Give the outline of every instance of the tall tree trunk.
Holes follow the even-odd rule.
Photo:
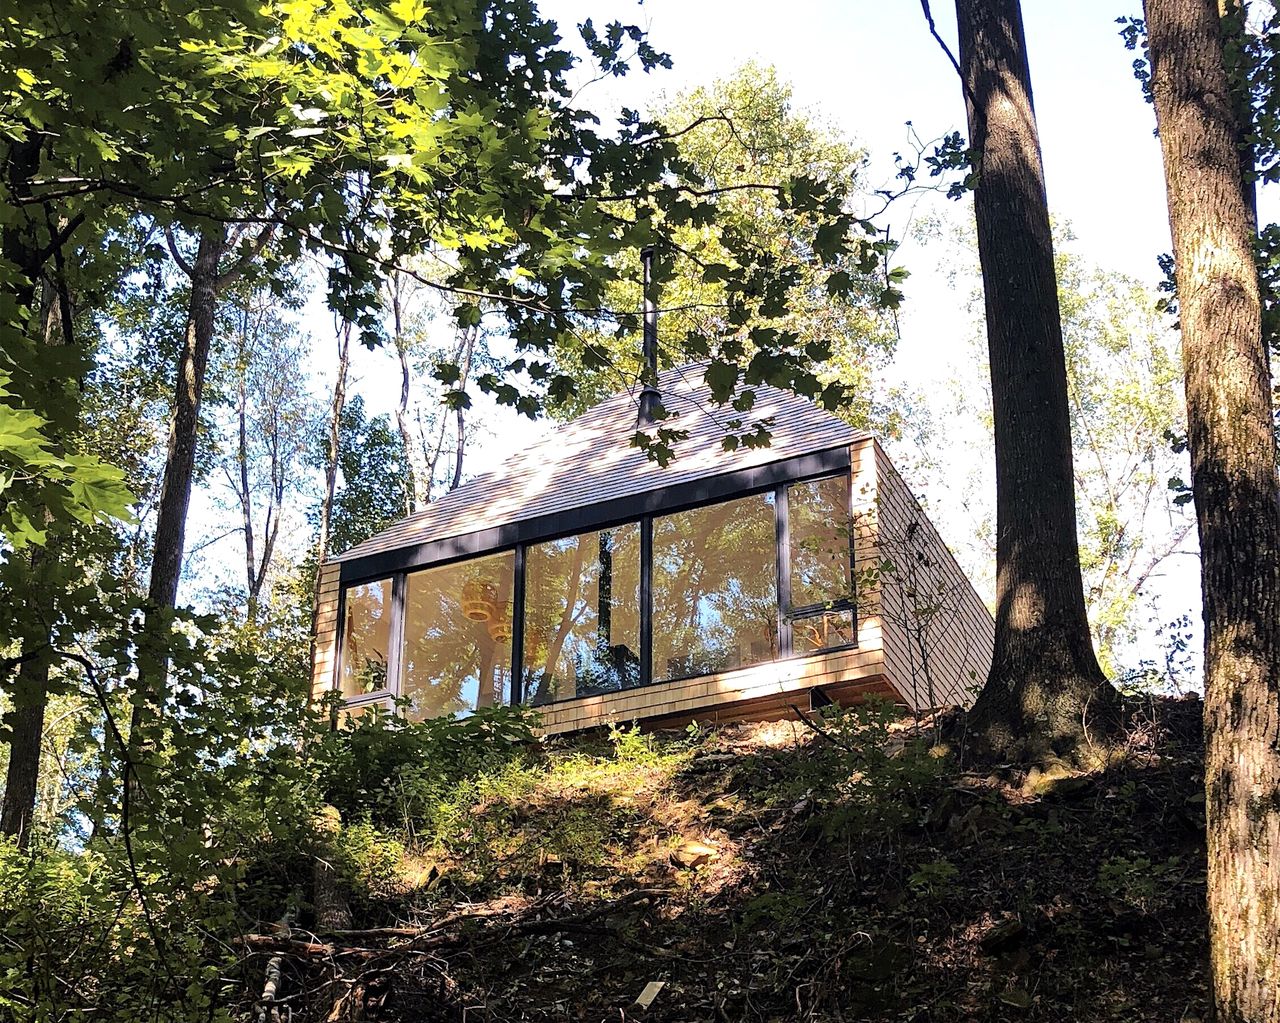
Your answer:
[[[454,470],[450,490],[456,489],[462,481],[465,446],[465,418],[463,406],[459,404],[455,409],[457,441]],[[479,326],[473,326],[464,332],[463,349],[460,364],[461,371],[459,388],[465,389],[471,369]]]
[[[220,225],[202,229],[196,255],[191,267],[191,292],[183,347],[180,354],[165,466],[158,505],[155,544],[148,596],[157,607],[175,607],[184,553],[186,521],[193,485],[199,417],[210,350],[215,327],[220,261],[226,248],[225,229]]]
[[[34,548],[28,561],[28,578],[33,581],[32,605],[27,608],[28,619],[38,624],[38,634],[26,637],[23,643],[24,654],[31,655],[19,665],[14,693],[14,706],[7,716],[10,735],[3,801],[0,805],[0,834],[13,838],[22,850],[29,847],[36,810],[44,725],[49,695],[50,661],[42,651],[52,643],[49,628],[52,610],[42,605],[43,587],[38,580],[50,556],[48,549]],[[72,318],[64,265],[59,250],[56,286],[46,279],[40,295],[40,322],[46,345],[73,344]],[[4,238],[6,255],[12,250],[17,256],[34,254],[23,248],[21,234]],[[33,263],[22,268],[24,273],[38,274],[39,267]],[[34,303],[35,293],[33,288],[26,296],[25,303]],[[45,527],[52,525],[52,516],[46,510]]]
[[[406,464],[405,513],[412,514],[419,509],[419,493],[422,486],[419,476],[417,461],[408,414],[412,374],[409,358],[408,343],[403,330],[403,298],[401,276],[393,273],[389,284],[393,318],[393,342],[395,346],[401,371],[401,383],[399,399],[396,411],[396,420]],[[429,492],[429,480],[426,485]]]
[[[255,539],[249,478],[248,425],[248,401],[247,384],[249,355],[248,350],[249,313],[247,307],[241,311],[241,330],[237,388],[237,436],[236,459],[237,481],[234,487],[241,506],[242,524],[244,535],[246,582],[246,620],[251,624],[256,621],[258,608],[257,591],[255,587],[256,571]]]
[[[1155,106],[1165,166],[1183,344],[1192,486],[1201,548],[1203,618],[1205,626],[1205,699],[1208,890],[1213,995],[1218,1023],[1280,1023],[1280,528],[1268,353],[1262,337],[1262,314],[1249,203],[1240,186],[1239,147],[1241,135],[1226,70],[1217,11],[1213,0],[1145,0]]]
[[[346,386],[350,356],[351,322],[343,322],[338,329],[338,359],[336,376],[330,410],[325,469],[325,490],[321,502],[316,568],[314,580],[310,652],[309,662],[314,664],[316,653],[320,575],[329,552],[332,511],[335,497],[340,454],[341,420],[345,406]]]
[[[1119,701],[1097,663],[1087,622],[1079,558],[1066,369],[1049,218],[1019,0],[957,0],[960,54],[972,147],[976,161],[975,215],[984,286],[992,388],[997,488],[997,603],[992,670],[969,719],[977,739],[992,749],[1033,760],[1048,755],[1081,756]]]
[[[173,609],[176,605],[185,544],[186,523],[194,479],[200,410],[210,350],[214,333],[218,291],[224,280],[219,275],[220,262],[227,247],[225,226],[219,224],[202,227],[194,260],[181,266],[189,273],[191,290],[183,346],[179,355],[166,458],[159,499],[148,598],[154,609]],[[134,736],[147,716],[157,714],[163,703],[167,665],[162,651],[152,649],[139,657],[138,683],[141,699],[132,708],[130,741],[131,755],[138,747]],[[175,259],[181,259],[174,246]]]

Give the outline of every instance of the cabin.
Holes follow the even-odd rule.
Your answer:
[[[725,448],[735,412],[712,401],[700,364],[667,370],[657,377],[658,400],[669,416],[662,424],[685,432],[665,469],[631,443],[653,391],[619,393],[511,455],[505,463],[327,562],[321,571],[313,683],[316,696],[337,689],[348,714],[398,706],[412,719],[469,713],[495,704],[524,703],[537,708],[546,734],[630,721],[653,727],[777,718],[835,703],[846,705],[877,695],[916,711],[969,702],[990,667],[993,619],[875,438],[788,392],[757,384],[752,415],[769,422],[770,446]]]

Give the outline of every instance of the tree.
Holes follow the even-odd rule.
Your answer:
[[[1211,967],[1216,1018],[1226,1023],[1274,1023],[1280,1019],[1280,514],[1268,355],[1263,334],[1263,311],[1254,247],[1254,221],[1241,180],[1240,150],[1243,134],[1224,59],[1218,12],[1212,0],[1145,0],[1152,90],[1165,167],[1183,345],[1192,487],[1200,539],[1205,651],[1205,767]]]
[[[796,107],[791,88],[773,68],[748,61],[724,78],[676,96],[657,107],[654,117],[674,135],[679,179],[689,187],[725,189],[714,223],[698,218],[671,226],[668,244],[657,251],[657,272],[661,278],[660,361],[667,366],[707,356],[704,339],[716,339],[735,361],[746,363],[758,354],[766,362],[776,341],[806,354],[823,386],[838,381],[844,391],[838,412],[860,427],[891,427],[892,416],[875,402],[874,379],[891,357],[897,338],[884,304],[897,304],[901,271],[888,278],[861,251],[848,251],[831,260],[813,259],[812,215],[762,200],[757,184],[783,189],[802,176],[838,183],[848,196],[863,190],[867,154],[816,113]],[[643,370],[636,320],[624,318],[607,330],[583,331],[565,338],[555,351],[557,365],[575,378],[575,394],[555,414],[570,417],[639,379]],[[726,318],[726,308],[739,288],[736,248],[746,239],[768,260],[785,287],[785,295],[748,320]],[[638,251],[624,251],[615,258],[616,271],[607,290],[607,303],[613,309],[639,310],[641,271]]]
[[[1144,598],[1153,578],[1167,569],[1195,527],[1184,486],[1186,455],[1177,439],[1185,434],[1185,410],[1181,395],[1179,350],[1175,334],[1170,330],[1158,294],[1134,279],[1088,265],[1077,253],[1059,248],[1056,263],[1067,367],[1082,570],[1094,643],[1104,670],[1114,679],[1138,677],[1142,669],[1130,659],[1142,612],[1151,610]]]
[[[1088,261],[1076,245],[1068,225],[1054,226],[1055,263],[1066,361],[1081,566],[1088,614],[1098,656],[1105,672],[1117,681],[1158,683],[1153,666],[1137,659],[1135,643],[1153,621],[1152,581],[1168,572],[1174,559],[1184,553],[1195,522],[1184,483],[1187,459],[1178,439],[1186,435],[1180,350],[1157,289]],[[912,441],[909,451],[919,461],[911,477],[929,503],[931,517],[955,545],[952,549],[981,593],[994,592],[994,480],[991,396],[981,277],[971,220],[935,237],[930,245],[946,244],[947,275],[955,279],[973,321],[972,335],[957,352],[947,386],[930,392],[921,423],[946,425]],[[975,466],[957,482],[955,465]],[[1162,681],[1181,685],[1180,675]]]
[[[274,289],[250,285],[235,290],[226,301],[223,319],[232,350],[226,353],[226,386],[230,408],[229,439],[221,442],[222,469],[239,509],[244,548],[246,624],[254,626],[272,574],[289,497],[300,491],[302,462],[317,416],[305,385],[306,343],[289,317],[290,309],[298,304],[296,281],[293,288]]]
[[[982,265],[992,387],[997,499],[997,574],[995,647],[990,675],[969,717],[970,727],[992,749],[1008,752],[1021,748],[1031,758],[1055,754],[1078,756],[1117,706],[1118,695],[1101,672],[1093,649],[1085,606],[1076,529],[1076,509],[1066,370],[1051,234],[1019,0],[957,0],[961,66],[976,179],[974,194],[979,254]]]
[[[402,446],[406,472],[405,514],[411,514],[428,505],[440,489],[454,490],[461,483],[468,433],[476,424],[468,425],[468,411],[472,405],[466,389],[480,372],[500,372],[506,363],[490,352],[488,331],[479,323],[455,327],[448,341],[436,340],[430,327],[449,324],[448,310],[439,295],[401,271],[393,271],[385,283],[385,307],[390,320],[390,339],[396,354],[400,375],[400,394],[394,415]],[[443,387],[438,370],[445,365],[448,384]],[[451,466],[443,464],[452,437]],[[429,258],[414,262],[431,266]]]
[[[335,552],[342,552],[369,537],[402,515],[407,477],[399,438],[387,415],[367,415],[362,396],[356,395],[345,403],[341,413],[337,465],[340,481],[335,487],[328,547]]]
[[[219,295],[242,274],[252,253],[243,253],[229,266],[223,266],[225,254],[235,248],[235,235],[230,236],[221,222],[204,225],[198,232],[195,254],[189,259],[181,252],[171,230],[166,229],[166,239],[174,262],[189,279],[189,299],[183,343],[179,351],[165,465],[160,488],[147,596],[154,611],[152,621],[167,624],[168,612],[176,606],[185,548],[186,526],[196,468],[198,432],[206,377],[216,324]],[[148,713],[157,714],[165,698],[165,658],[159,650],[141,660],[137,683],[139,692],[131,723],[131,750],[142,735],[142,725]],[[265,227],[259,235],[258,246],[268,238]]]

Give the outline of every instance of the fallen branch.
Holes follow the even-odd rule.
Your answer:
[[[822,738],[847,752],[857,754],[856,750],[846,742],[835,736],[816,722],[796,704],[789,704],[790,709],[794,711],[799,719],[810,729]]]
[[[495,920],[504,916],[501,912],[480,910],[454,914],[421,928],[392,927],[322,932],[327,937],[353,940],[408,939],[381,949],[346,945],[331,941],[299,940],[290,930],[279,934],[249,934],[238,939],[238,943],[253,949],[306,958],[362,957],[367,958],[444,948],[460,944],[476,944],[477,935],[449,930],[470,921]],[[575,931],[605,935],[617,935],[612,928],[588,926],[593,922],[625,906],[668,893],[666,889],[638,889],[609,902],[579,913],[547,918],[539,915],[548,908],[548,903],[539,903],[521,915],[483,928],[490,933],[479,936],[482,943],[505,940],[514,936],[558,933],[562,931]]]
[[[283,954],[277,953],[268,961],[264,975],[264,985],[257,1012],[258,1023],[279,1023],[278,993],[282,978]],[[290,929],[294,909],[289,908],[277,923],[277,929],[287,933]]]

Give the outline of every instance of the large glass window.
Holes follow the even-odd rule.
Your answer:
[[[792,649],[797,654],[853,643],[854,639],[854,616],[852,608],[831,606],[850,602],[853,595],[852,564],[852,536],[850,512],[850,478],[846,475],[790,484],[788,488],[789,548]]]
[[[653,681],[713,673],[773,659],[778,655],[775,522],[773,494],[761,494],[653,519],[652,615]]]
[[[406,573],[345,589],[338,687],[356,706],[390,694],[408,701],[410,719],[457,715],[511,701],[514,687],[532,704],[621,690],[641,684],[710,674],[856,643],[849,476],[790,482],[777,490],[651,518],[648,528],[640,521],[523,547],[522,559],[512,550]],[[642,535],[652,527],[649,592],[651,663],[643,665]],[[520,687],[513,686],[514,647],[521,647]],[[516,564],[524,562],[522,585],[517,586]],[[523,594],[523,619],[515,602],[518,588]]]
[[[514,554],[507,552],[411,573],[406,576],[404,639],[400,694],[411,702],[408,715],[412,720],[462,714],[481,707],[510,703],[513,622]]]
[[[339,688],[344,698],[351,699],[387,689],[391,646],[392,582],[389,578],[349,587],[346,591],[341,659],[339,674]]]
[[[525,700],[537,705],[564,698],[613,691],[637,684],[640,679],[640,523],[629,523],[616,528],[592,532],[527,547],[525,557],[525,623],[523,639],[523,673]]]

